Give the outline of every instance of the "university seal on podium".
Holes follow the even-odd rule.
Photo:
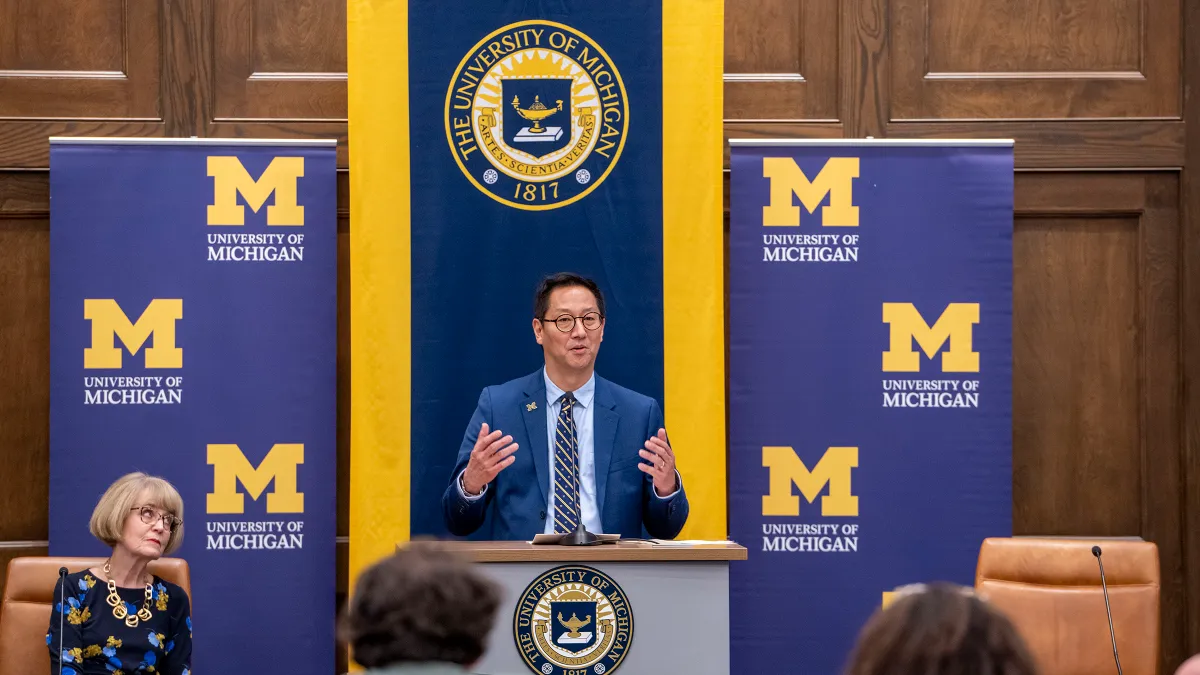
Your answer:
[[[514,634],[518,651],[532,671],[541,675],[601,675],[615,671],[622,662],[630,647],[633,635],[633,613],[626,594],[614,580],[599,570],[581,565],[566,565],[549,570],[533,581],[520,596],[514,615]]]
[[[602,47],[588,36],[564,24],[533,19],[504,26],[479,41],[462,59],[447,90],[445,117],[447,140],[456,162],[470,182],[494,200],[522,210],[548,210],[582,199],[604,181],[619,159],[628,131],[629,109],[625,89],[618,70]]]

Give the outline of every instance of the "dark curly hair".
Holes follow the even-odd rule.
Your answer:
[[[877,612],[863,627],[844,675],[1037,675],[1038,671],[1024,641],[1008,618],[976,596],[969,588],[940,583],[927,586],[911,587],[887,609]]]
[[[485,576],[471,563],[434,542],[414,542],[366,569],[359,577],[341,626],[342,637],[351,647],[354,660],[366,668],[381,668],[401,662],[448,662],[466,666],[478,661],[484,653],[487,638],[492,628],[501,595],[500,587]]]

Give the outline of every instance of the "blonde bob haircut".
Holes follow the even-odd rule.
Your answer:
[[[133,509],[147,505],[154,506],[183,521],[183,501],[175,487],[166,480],[138,472],[123,476],[110,485],[98,502],[93,512],[89,526],[91,534],[107,545],[115,547],[122,538],[125,524]],[[178,549],[183,539],[183,522],[171,531],[169,537],[163,548],[163,555],[168,555]],[[138,501],[144,491],[148,492],[148,497],[143,501]]]

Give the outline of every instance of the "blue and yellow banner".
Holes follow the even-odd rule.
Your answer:
[[[349,10],[352,370],[351,574],[412,535],[446,533],[439,502],[481,388],[533,372],[543,360],[531,330],[534,286],[546,274],[569,270],[595,278],[606,295],[609,315],[597,369],[605,378],[660,400],[692,506],[685,537],[726,537],[721,198],[721,134],[722,2],[718,0],[619,0],[607,3],[443,0],[351,0]]]
[[[89,535],[88,522],[99,497],[112,481],[132,470],[162,476],[177,486],[185,503],[183,547],[173,555],[189,562],[195,623],[193,667],[196,672],[327,673],[334,667],[336,475],[336,170],[334,141],[247,141],[179,139],[51,139],[51,379],[50,554],[57,556],[108,556],[108,549]]]
[[[888,592],[904,584],[942,580],[972,584],[978,551],[984,537],[1011,535],[1011,385],[1013,154],[1010,141],[764,141],[733,143],[730,230],[730,503],[732,536],[750,550],[748,562],[731,567],[731,657],[737,672],[839,673],[859,629]]]

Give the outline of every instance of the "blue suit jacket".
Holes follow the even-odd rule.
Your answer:
[[[531,375],[483,390],[462,442],[457,461],[442,499],[445,524],[454,535],[464,536],[475,532],[487,523],[489,540],[528,540],[545,531],[550,477],[545,384],[541,369]],[[676,537],[686,521],[690,508],[683,487],[669,500],[655,496],[651,476],[638,468],[643,443],[663,428],[663,415],[656,401],[597,376],[594,401],[594,445],[597,504],[604,532],[634,538],[649,536],[665,539]],[[501,430],[519,444],[515,461],[492,481],[481,499],[467,500],[460,495],[456,479],[466,467],[483,422],[492,430]]]

